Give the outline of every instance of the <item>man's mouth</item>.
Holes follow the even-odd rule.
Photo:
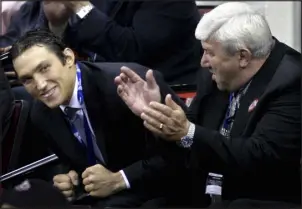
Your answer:
[[[50,90],[46,91],[45,92],[41,94],[41,98],[42,97],[46,99],[50,97],[54,92],[56,87],[51,88]]]
[[[215,74],[213,68],[209,68],[209,72],[213,74]]]

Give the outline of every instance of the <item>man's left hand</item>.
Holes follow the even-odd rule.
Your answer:
[[[122,175],[120,172],[114,173],[110,171],[103,166],[99,164],[87,168],[82,174],[83,182],[83,183],[85,187],[85,191],[89,193],[91,196],[104,198],[120,191],[126,188],[126,184],[125,183]]]
[[[76,13],[83,7],[87,5],[91,5],[92,4],[88,1],[62,1],[62,2],[66,7],[70,9],[75,13]]]
[[[190,123],[181,107],[172,100],[171,95],[167,95],[165,99],[166,105],[156,102],[151,102],[148,107],[144,107],[141,117],[144,121],[144,124],[147,129],[163,138],[164,139],[172,141],[180,141],[183,136],[187,135]]]

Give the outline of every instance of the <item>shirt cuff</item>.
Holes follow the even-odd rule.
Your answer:
[[[127,188],[128,189],[130,189],[130,187],[131,189],[130,184],[123,170],[118,171],[121,173]]]
[[[94,8],[93,5],[87,5],[83,7],[78,11],[76,13],[79,18],[80,16],[80,19],[82,19],[89,14],[92,9]]]

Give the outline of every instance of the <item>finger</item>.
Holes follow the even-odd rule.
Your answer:
[[[67,200],[70,202],[74,200],[74,197],[70,196],[71,197],[67,197]],[[65,195],[65,197],[66,197],[66,196]]]
[[[82,179],[87,178],[89,175],[93,173],[93,171],[92,167],[90,167],[86,168],[86,169],[82,174]]]
[[[118,77],[115,77],[114,82],[117,86],[120,85],[121,85],[122,81],[121,77],[120,76],[116,76]]]
[[[132,70],[129,68],[125,66],[124,66],[122,67],[121,68],[121,72],[125,74],[128,78],[129,80],[130,78],[130,81],[134,83],[139,81],[143,79],[142,78]]]
[[[59,174],[53,177],[53,182],[56,183],[71,182],[71,180],[69,176],[65,174]]]
[[[72,190],[73,187],[71,183],[67,182],[60,183],[56,182],[55,181],[53,185],[57,188],[62,191],[65,191]]]
[[[97,191],[91,191],[89,194],[90,196],[95,197],[100,197]],[[104,198],[104,196],[101,197]]]
[[[83,183],[84,185],[88,185],[92,183],[91,180],[90,176],[87,177],[83,179]]]
[[[84,187],[84,188],[86,192],[90,192],[93,191],[94,187],[94,184],[89,184]]]
[[[170,117],[172,115],[173,111],[171,108],[172,107],[167,106],[167,105],[156,102],[150,102],[149,106],[153,109],[158,111],[159,112],[167,116],[168,117]]]
[[[143,123],[145,127],[146,128],[153,133],[158,135],[162,135],[162,133],[160,129],[150,124],[146,121],[143,122],[145,123]]]
[[[79,183],[79,178],[77,173],[73,170],[71,170],[71,172],[70,170],[68,174],[67,174],[70,178],[73,185],[77,186]]]
[[[165,115],[158,111],[149,107],[144,107],[143,109],[143,113],[150,117],[151,117],[162,123],[167,124],[169,120],[169,118]]]
[[[121,73],[120,76],[123,82],[126,83],[128,82],[128,77],[123,73]]]
[[[62,193],[63,193],[65,197],[69,198],[73,196],[74,194],[73,190],[69,190],[67,191],[62,191]]]
[[[141,115],[141,119],[145,121],[149,124],[153,126],[153,127],[157,127],[159,128],[161,123],[160,121],[156,119],[151,116],[145,115],[147,114],[142,113]]]
[[[118,94],[121,98],[126,104],[128,106],[132,106],[132,104],[130,100],[129,99],[129,91],[130,91],[128,86],[126,85],[124,86],[120,85],[119,87],[118,85],[117,92]]]
[[[165,98],[165,104],[173,110],[179,110],[180,108],[180,106],[175,103],[172,98],[171,94],[168,94]]]
[[[148,70],[146,74],[146,79],[147,85],[150,89],[154,89],[154,88],[158,87],[157,83],[154,77],[153,72],[152,70]]]

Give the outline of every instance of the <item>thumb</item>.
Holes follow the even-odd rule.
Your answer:
[[[148,70],[146,74],[146,80],[148,88],[153,89],[157,87],[157,83],[154,77],[153,72],[152,70]]]
[[[79,184],[79,178],[77,173],[73,170],[71,170],[71,172],[70,170],[68,174],[67,174],[70,178],[73,185],[76,186]]]
[[[171,108],[173,110],[178,110],[179,108],[179,107],[173,100],[171,94],[168,94],[165,98],[165,104]]]

